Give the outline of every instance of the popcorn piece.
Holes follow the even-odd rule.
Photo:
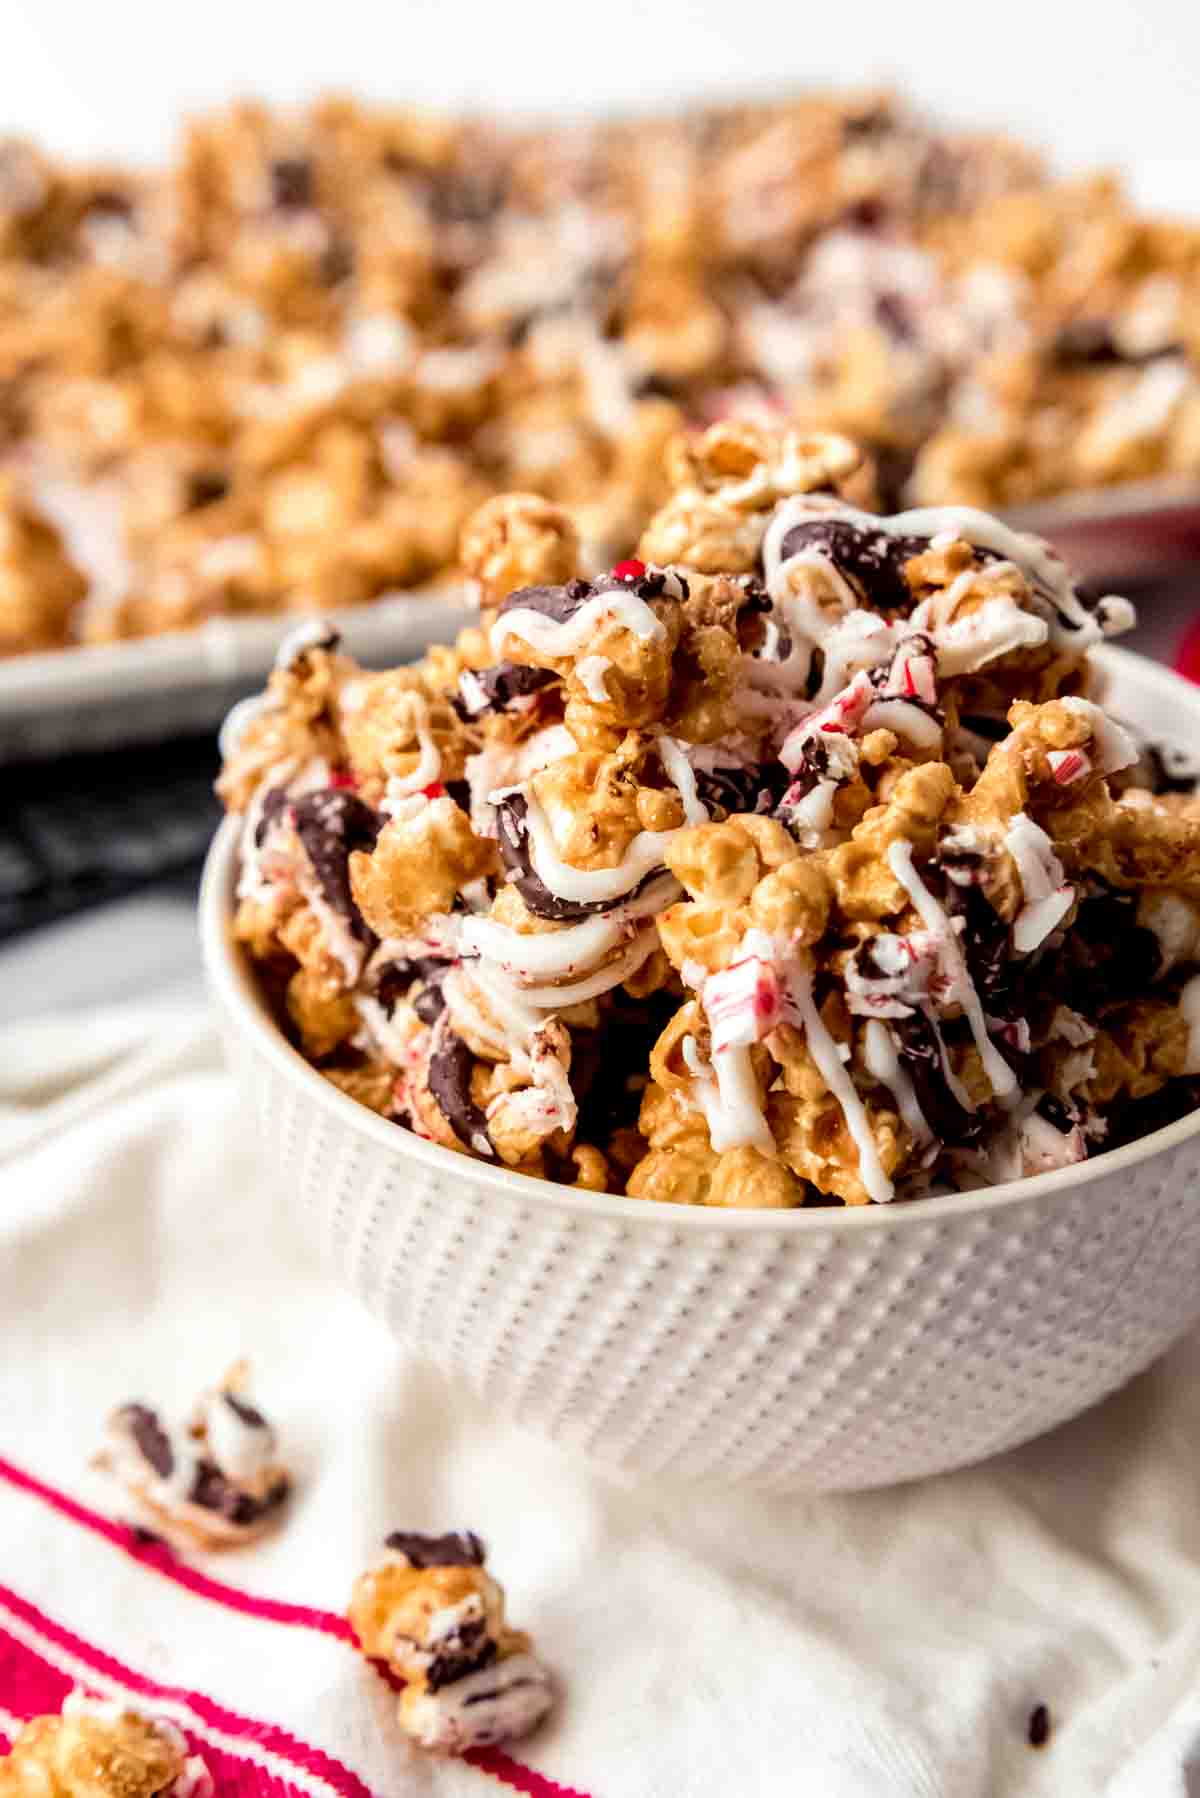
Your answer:
[[[554,1701],[549,1676],[531,1652],[529,1638],[505,1625],[503,1591],[484,1570],[485,1546],[472,1532],[432,1537],[398,1531],[387,1539],[389,1558],[357,1580],[348,1614],[363,1654],[386,1663],[391,1672],[406,1682],[397,1713],[401,1728],[423,1748],[452,1753],[525,1735],[542,1719]]]
[[[216,1788],[201,1756],[190,1754],[184,1736],[171,1721],[144,1714],[117,1701],[95,1699],[76,1689],[65,1698],[60,1715],[37,1716],[22,1726],[7,1756],[0,1760],[0,1793],[5,1798],[212,1798]]]
[[[552,584],[570,579],[579,562],[579,534],[565,510],[535,495],[509,494],[492,500],[475,514],[462,537],[460,552],[463,569],[478,582],[483,607],[493,606],[516,589]]]
[[[104,1446],[95,1462],[123,1485],[151,1526],[183,1544],[212,1549],[238,1545],[256,1538],[277,1521],[290,1489],[290,1478],[281,1461],[275,1432],[261,1411],[246,1396],[249,1372],[246,1362],[237,1362],[218,1385],[202,1394],[185,1426],[174,1429],[151,1408],[136,1402],[119,1407],[109,1418]]]

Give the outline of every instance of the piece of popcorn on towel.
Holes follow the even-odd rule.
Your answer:
[[[546,1670],[531,1651],[530,1637],[505,1625],[503,1588],[484,1570],[485,1547],[472,1532],[430,1536],[400,1530],[387,1538],[388,1557],[356,1581],[348,1613],[362,1652],[405,1683],[398,1705],[399,1726],[421,1747],[448,1753],[525,1736],[541,1721],[553,1703],[553,1690]]]
[[[168,1719],[147,1715],[116,1700],[97,1700],[76,1689],[66,1697],[60,1714],[35,1717],[22,1726],[7,1757],[0,1759],[0,1798],[215,1798],[215,1784],[201,1756],[191,1754],[182,1732]]]
[[[108,1418],[105,1441],[94,1463],[114,1477],[135,1501],[140,1521],[183,1545],[211,1549],[235,1546],[255,1538],[277,1521],[290,1489],[290,1476],[282,1463],[276,1433],[264,1414],[247,1396],[248,1365],[237,1362],[217,1385],[203,1392],[185,1423],[174,1426],[148,1405],[135,1401],[118,1406]]]

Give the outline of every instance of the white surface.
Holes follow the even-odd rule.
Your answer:
[[[125,1000],[168,1007],[184,1002],[199,1004],[204,994],[194,904],[186,899],[151,893],[116,902],[18,938],[0,948],[0,990],[4,997],[4,1018],[7,1023],[55,1012],[73,1011],[84,1035],[86,1014],[94,1007]]]
[[[83,1034],[71,1022],[0,1035],[0,1383],[1,1453],[119,1517],[128,1511],[84,1467],[110,1405],[137,1395],[178,1411],[239,1352],[254,1357],[258,1396],[278,1426],[299,1487],[283,1533],[209,1568],[245,1590],[339,1610],[388,1529],[476,1528],[487,1540],[515,1622],[530,1628],[565,1693],[555,1718],[518,1752],[563,1785],[604,1798],[1184,1798],[1187,1765],[1200,1755],[1200,1514],[1195,1501],[1200,1412],[1200,1340],[1194,1337],[1128,1392],[1050,1438],[977,1470],[890,1492],[820,1500],[717,1493],[694,1484],[602,1480],[498,1419],[494,1409],[401,1354],[352,1302],[305,1261],[289,1219],[294,1191],[273,1206],[251,1126],[201,1019],[98,1013]],[[383,1798],[485,1798],[498,1787],[460,1764],[417,1762],[400,1741],[383,1688],[340,1643],[238,1617],[155,1576],[29,1499],[0,1486],[1,1577],[53,1617],[164,1683],[199,1689],[240,1712],[282,1724],[347,1759]],[[596,1288],[573,1333],[580,1348],[630,1267],[620,1262]],[[1027,1717],[1039,1701],[1050,1705],[1054,1736],[1041,1754],[1026,1747]],[[707,1378],[725,1379],[755,1326],[741,1320]],[[810,1316],[840,1299],[836,1266],[821,1273]],[[706,1302],[718,1310],[738,1275],[728,1257]],[[778,1272],[757,1296],[762,1313],[788,1297]],[[562,1296],[553,1280],[531,1300],[548,1317]],[[998,1359],[985,1385],[1003,1387],[1007,1366]]]
[[[571,118],[606,106],[674,102],[694,96],[826,82],[856,85],[895,78],[950,117],[1022,131],[1072,164],[1117,161],[1135,165],[1144,196],[1168,205],[1195,206],[1195,120],[1200,102],[1200,10],[1186,0],[1113,0],[1099,12],[1013,0],[997,13],[966,13],[948,0],[862,4],[847,18],[765,0],[621,0],[565,7],[550,0],[453,6],[418,0],[382,7],[370,0],[348,0],[337,8],[249,6],[218,0],[203,7],[154,7],[141,0],[86,7],[73,0],[17,0],[5,13],[4,121],[76,154],[160,154],[186,111],[250,91],[289,101],[335,87],[381,98],[537,110]]]
[[[1097,1161],[991,1190],[841,1212],[762,1212],[683,1207],[580,1193],[459,1156],[379,1118],[332,1088],[290,1047],[263,1008],[228,930],[239,824],[230,819],[216,838],[200,904],[205,957],[240,1083],[256,1097],[267,1153],[295,1195],[294,1220],[351,1288],[411,1347],[467,1377],[489,1404],[598,1459],[647,1476],[682,1476],[782,1489],[851,1490],[942,1471],[1013,1446],[1075,1414],[1142,1369],[1200,1315],[1200,1209],[1191,1199],[1200,1153],[1200,1115]],[[1200,689],[1126,652],[1095,651],[1099,693],[1110,709],[1162,742],[1191,743],[1200,729]]]

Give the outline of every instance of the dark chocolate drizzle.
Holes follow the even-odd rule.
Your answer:
[[[1039,1116],[1062,1134],[1069,1134],[1079,1122],[1079,1115],[1070,1108],[1063,1100],[1052,1093],[1045,1092],[1036,1106],[1036,1111]]]
[[[910,1016],[888,1020],[888,1028],[892,1031],[899,1056],[912,1082],[921,1111],[933,1133],[947,1146],[966,1146],[977,1140],[983,1129],[983,1117],[965,1110],[951,1091],[946,1081],[936,1037],[929,1019],[922,1011],[916,1011]]]
[[[254,834],[254,843],[256,848],[262,848],[271,827],[285,811],[288,804],[288,795],[285,787],[277,787],[269,790],[264,797],[260,807],[259,815]]]
[[[270,175],[272,202],[275,207],[284,210],[302,209],[312,205],[314,197],[313,165],[306,158],[290,157],[275,160],[270,167]]]
[[[567,900],[551,893],[532,867],[526,826],[527,806],[525,798],[520,793],[512,793],[502,798],[496,805],[499,850],[509,876],[509,883],[515,887],[530,912],[541,918],[558,922],[578,921],[589,916],[609,911],[637,895],[665,870],[653,869],[627,893],[610,900],[590,901]]]
[[[486,1618],[476,1618],[465,1622],[439,1642],[437,1652],[424,1673],[428,1690],[435,1692],[456,1681],[491,1664],[497,1657],[497,1643],[489,1636]]]
[[[519,609],[530,609],[558,623],[566,623],[590,600],[605,593],[629,592],[645,602],[664,599],[677,604],[666,592],[666,572],[651,568],[645,574],[631,578],[618,578],[608,573],[593,581],[577,578],[561,586],[532,586],[516,590],[501,602],[498,610],[501,615]],[[688,591],[687,583],[677,571],[675,576],[686,599]]]
[[[567,622],[594,594],[592,583],[582,579],[575,579],[565,585],[535,585],[516,590],[501,601],[498,611],[502,614],[519,609],[531,610],[556,622]]]
[[[390,1017],[399,999],[410,995],[414,986],[418,989],[413,1000],[414,1009],[423,1022],[433,1025],[446,1007],[441,985],[453,964],[435,957],[421,957],[390,963],[381,970],[376,984],[374,996]]]
[[[782,797],[792,779],[788,771],[779,761],[771,761],[760,765],[743,768],[733,766],[695,772],[698,797],[709,807],[719,807],[731,814],[769,813]]]
[[[356,939],[371,945],[375,940],[352,895],[349,873],[349,856],[354,850],[372,851],[382,826],[381,816],[349,789],[331,788],[303,796],[292,806],[295,827],[326,901],[345,919]]]
[[[289,1479],[281,1473],[263,1494],[256,1495],[237,1486],[210,1459],[198,1460],[188,1496],[189,1502],[203,1509],[220,1515],[235,1525],[249,1525],[283,1505],[289,1491]]]
[[[1172,794],[1192,795],[1196,792],[1199,778],[1197,772],[1182,768],[1174,772],[1167,763],[1166,754],[1170,752],[1170,746],[1151,744],[1144,746],[1142,753],[1150,764],[1150,789],[1155,795]]]
[[[480,671],[472,671],[472,678],[483,692],[485,702],[474,709],[463,696],[455,696],[451,702],[458,717],[466,723],[490,713],[503,713],[559,679],[552,670],[505,661]]]
[[[417,1532],[398,1530],[386,1536],[385,1546],[403,1555],[412,1568],[422,1569],[440,1566],[482,1566],[486,1558],[486,1547],[481,1538],[472,1531],[450,1532],[439,1535],[429,1535]]]
[[[880,529],[867,529],[848,519],[826,516],[803,520],[792,527],[785,535],[779,549],[782,561],[809,547],[821,551],[840,573],[852,581],[875,608],[908,614],[916,601],[902,573],[905,563],[928,550],[929,538],[918,536],[899,536]],[[975,551],[982,560],[995,560],[988,551]]]
[[[662,991],[638,1000],[618,988],[608,995],[603,1023],[597,1030],[572,1030],[571,1084],[578,1103],[577,1140],[606,1142],[619,1130],[636,1125],[643,1095],[649,1082],[648,1067],[651,1051],[678,1008],[678,999]],[[575,1175],[564,1168],[562,1177],[570,1179]]]
[[[122,1407],[118,1415],[120,1422],[129,1432],[142,1456],[160,1478],[168,1478],[174,1469],[174,1454],[168,1434],[154,1410],[140,1403],[131,1403]]]
[[[1136,923],[1136,896],[1111,889],[1099,891],[1081,902],[1074,925],[1059,949],[1055,965],[1055,978],[1063,992],[1065,1003],[1087,1015],[1139,997],[1161,976],[1162,952],[1155,933]]]
[[[270,1428],[264,1414],[254,1406],[233,1393],[226,1391],[221,1394],[222,1399],[240,1421],[250,1429],[265,1429]]]
[[[1108,1133],[1093,1151],[1113,1149],[1134,1141],[1177,1121],[1200,1107],[1200,1078],[1174,1078],[1155,1093],[1121,1105],[1110,1115]]]
[[[428,1067],[428,1087],[443,1115],[462,1144],[478,1153],[478,1139],[491,1144],[485,1115],[471,1097],[470,1083],[475,1059],[467,1044],[449,1027],[448,1018],[443,1014],[435,1027],[435,1040]]]
[[[1057,334],[1051,347],[1051,355],[1060,367],[1130,366],[1141,367],[1160,359],[1181,353],[1184,346],[1176,341],[1141,352],[1131,352],[1118,345],[1111,320],[1094,317],[1081,317],[1064,326]]]

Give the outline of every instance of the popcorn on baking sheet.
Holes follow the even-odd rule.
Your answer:
[[[60,1714],[35,1717],[22,1725],[7,1755],[0,1759],[0,1793],[5,1798],[214,1798],[215,1785],[202,1757],[191,1753],[183,1733],[167,1719],[150,1715],[116,1700],[94,1698],[77,1689],[65,1698]]]
[[[1195,1102],[1200,1062],[1200,805],[1188,767],[1141,743],[1097,701],[1090,650],[1133,618],[1123,598],[1084,599],[1050,546],[967,506],[871,512],[869,461],[844,437],[728,420],[679,441],[668,455],[670,491],[633,555],[598,573],[569,573],[570,517],[547,501],[491,501],[467,534],[486,602],[479,625],[414,669],[367,677],[316,632],[290,648],[256,712],[229,736],[222,790],[244,816],[236,927],[300,1047],[334,1084],[432,1141],[529,1174],[640,1198],[730,1206],[875,1203],[1066,1166]]]
[[[274,1428],[250,1397],[248,1364],[237,1362],[218,1384],[202,1393],[187,1420],[177,1427],[144,1402],[125,1403],[111,1413],[96,1464],[122,1485],[150,1527],[183,1544],[209,1549],[236,1546],[253,1539],[277,1522],[290,1489],[290,1477],[283,1462]]]
[[[400,1530],[387,1538],[388,1558],[357,1579],[348,1614],[361,1650],[368,1658],[381,1661],[404,1686],[398,1703],[399,1726],[421,1747],[453,1753],[526,1735],[542,1720],[554,1701],[549,1675],[533,1654],[529,1637],[505,1624],[503,1591],[484,1569],[485,1547],[472,1532],[430,1536]]]
[[[1111,482],[1200,472],[1200,231],[1138,212],[1111,177],[1057,180],[1028,149],[995,136],[940,129],[887,93],[810,94],[778,102],[558,126],[516,127],[328,98],[301,110],[242,102],[189,124],[171,161],[154,171],[69,165],[17,140],[0,145],[0,354],[6,491],[0,497],[0,654],[192,628],[213,617],[313,612],[370,602],[450,577],[463,524],[494,494],[462,545],[468,577],[488,605],[520,585],[562,584],[621,559],[675,490],[647,556],[680,562],[683,531],[696,572],[738,574],[756,556],[755,521],[669,467],[662,452],[683,428],[834,430],[870,447],[871,473],[847,499],[863,505],[872,482],[887,505],[1009,505]],[[567,536],[540,509],[566,507],[576,516]]]

